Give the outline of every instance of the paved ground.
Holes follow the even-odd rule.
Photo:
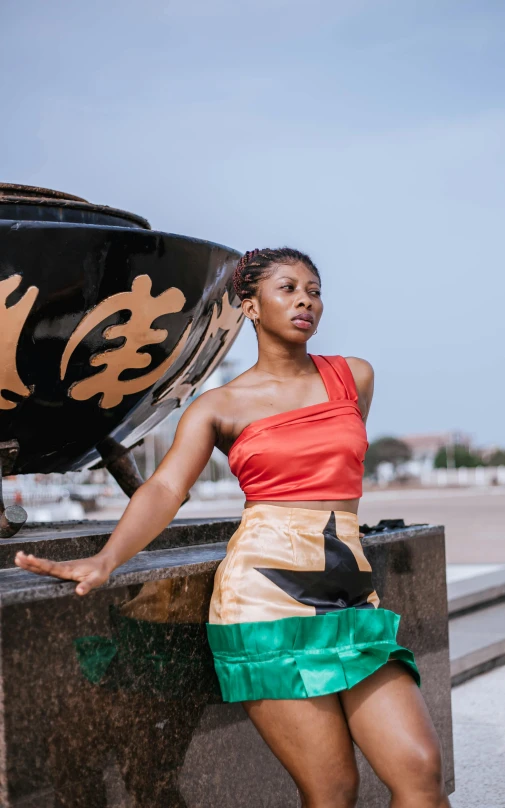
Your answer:
[[[505,808],[505,666],[476,678],[453,689],[453,717],[456,769],[456,792],[450,799],[452,808]]]
[[[501,487],[452,489],[371,492],[364,495],[359,512],[361,523],[373,524],[382,518],[403,517],[407,523],[426,522],[445,525],[447,563],[505,563],[505,488]]]
[[[382,518],[404,518],[407,523],[422,522],[445,525],[446,531],[447,562],[453,564],[505,563],[505,488],[501,486],[488,488],[436,489],[421,489],[406,491],[389,490],[365,493],[359,511],[360,523],[374,524]],[[239,516],[244,500],[238,499],[198,501],[190,500],[179,512],[180,516]]]
[[[447,567],[447,583],[449,584],[454,582],[476,577],[490,573],[496,572],[505,568],[505,564],[449,564]]]

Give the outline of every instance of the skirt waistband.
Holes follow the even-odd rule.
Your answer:
[[[337,526],[344,527],[347,531],[359,533],[359,522],[357,514],[346,511],[326,509],[316,509],[275,505],[259,503],[243,509],[242,514],[242,524],[254,522],[265,522],[298,529],[315,530],[321,531],[333,514],[335,514],[335,521]]]

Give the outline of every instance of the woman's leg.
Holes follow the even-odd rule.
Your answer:
[[[390,790],[392,794],[391,808],[450,808],[444,785],[440,744],[423,698],[414,680],[401,663],[392,661],[348,691],[341,691],[339,695],[352,737],[364,754],[377,774]]]
[[[292,777],[301,793],[303,808],[352,808],[356,805],[359,781],[352,741],[338,697],[333,695],[295,700],[269,700],[248,701],[243,703],[247,713],[265,741]]]

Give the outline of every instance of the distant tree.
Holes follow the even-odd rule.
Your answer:
[[[505,465],[505,449],[497,449],[491,454],[487,460],[486,465],[491,466],[496,466]]]
[[[392,436],[385,436],[370,443],[365,458],[365,473],[372,476],[376,471],[381,462],[389,462],[395,467],[411,458],[411,449],[406,443]]]
[[[477,454],[470,451],[466,446],[457,444],[450,447],[450,451],[454,467],[475,467],[484,465],[482,458]],[[444,446],[439,449],[435,457],[434,464],[434,468],[447,468],[447,447]]]

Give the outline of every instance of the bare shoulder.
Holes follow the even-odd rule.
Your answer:
[[[223,413],[228,413],[234,410],[238,406],[243,406],[244,396],[249,396],[254,389],[258,389],[258,377],[253,368],[249,368],[222,386],[209,392],[215,392],[217,395],[216,401],[218,401]]]
[[[214,423],[218,423],[224,418],[226,418],[236,410],[246,389],[252,385],[252,380],[249,369],[234,379],[219,387],[213,388],[202,393],[196,398],[188,408],[187,412],[192,411],[193,417],[211,418]]]
[[[362,358],[350,356],[351,357],[345,357],[353,374],[355,381],[357,385],[361,384],[367,386],[374,381],[374,369],[370,362]]]
[[[227,405],[228,401],[228,397],[225,386],[214,388],[199,394],[192,402],[185,412],[193,419],[208,420],[214,423],[219,415]]]
[[[245,371],[233,380],[219,387],[213,388],[202,393],[192,402],[181,418],[181,422],[191,436],[195,433],[208,434],[212,431],[214,445],[226,454],[229,443],[245,424],[241,425],[245,403],[249,401],[254,381],[249,371]]]

